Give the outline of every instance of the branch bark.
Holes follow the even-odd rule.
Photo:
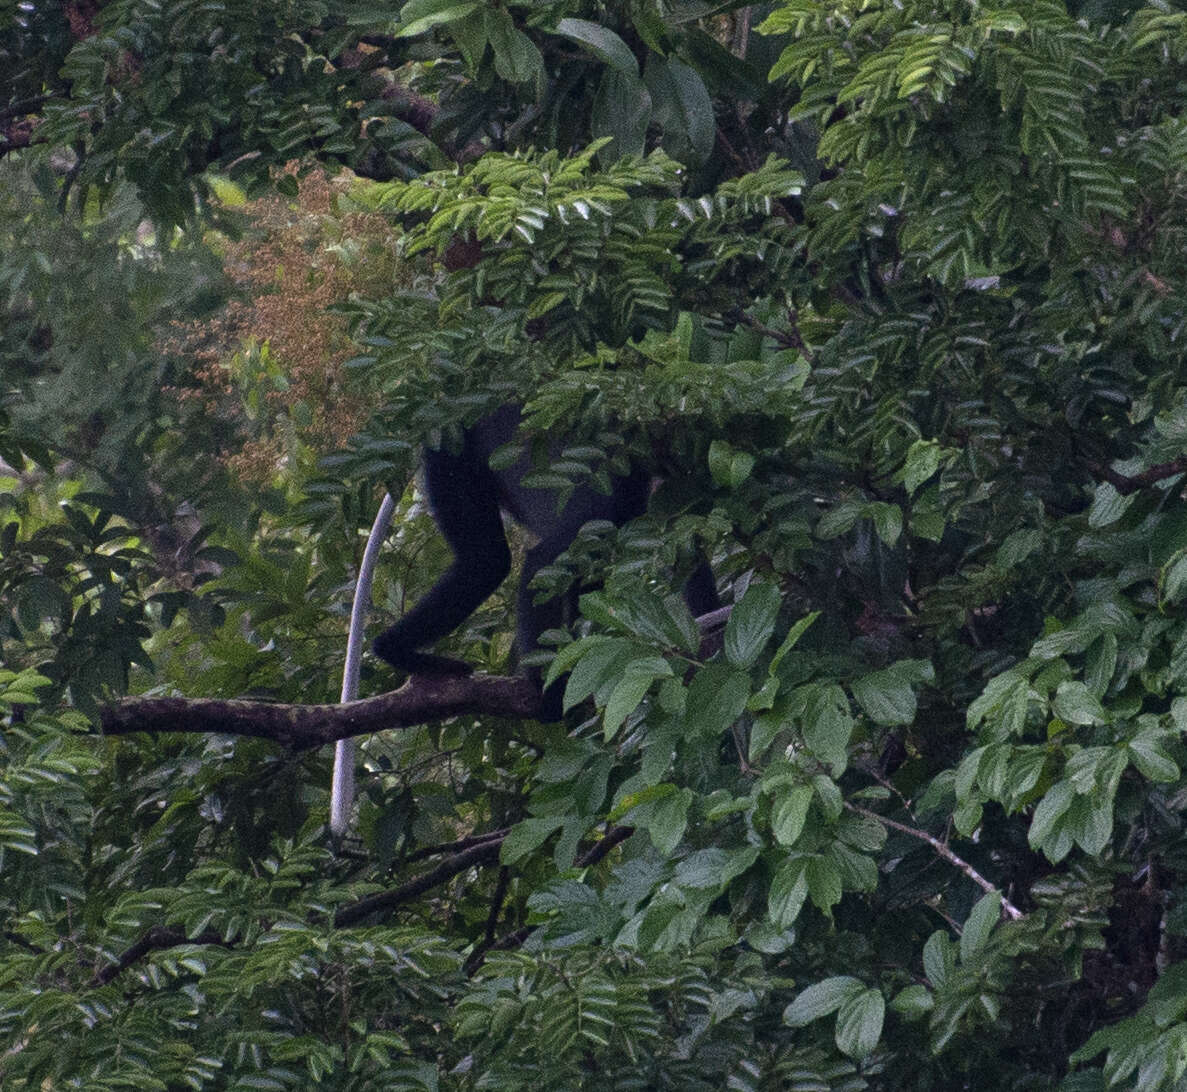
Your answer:
[[[372,914],[388,911],[414,899],[474,866],[496,862],[501,850],[502,838],[481,844],[454,856],[427,872],[392,890],[380,892],[340,909],[335,916],[334,923],[337,928],[354,924]]]
[[[216,945],[229,948],[233,946],[223,940],[221,935],[210,929],[191,939],[182,929],[163,926],[154,926],[122,953],[116,961],[96,971],[92,978],[92,986],[99,986],[107,984],[150,952],[185,945]]]
[[[268,739],[297,752],[372,732],[416,726],[466,714],[525,719],[541,719],[541,697],[533,682],[521,676],[412,676],[399,689],[362,700],[336,704],[302,705],[235,699],[206,699],[125,697],[101,709],[100,724],[105,735],[122,735],[138,732],[218,733]],[[719,645],[731,608],[727,606],[696,619],[703,633],[701,657],[709,656]]]
[[[1182,456],[1169,462],[1155,465],[1136,475],[1126,475],[1100,463],[1090,463],[1090,468],[1098,478],[1107,482],[1123,495],[1129,495],[1165,479],[1187,472],[1187,458]]]
[[[340,704],[298,705],[239,700],[166,698],[124,698],[101,710],[100,722],[104,734],[119,735],[140,732],[222,733],[268,739],[292,750],[304,750],[351,737],[394,728],[405,728],[468,713],[524,719],[540,717],[541,698],[534,684],[524,677],[480,676],[442,677],[413,676],[400,689],[367,699]]]

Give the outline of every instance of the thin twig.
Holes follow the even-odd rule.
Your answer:
[[[858,805],[846,802],[844,806],[850,811],[871,818],[889,828],[928,843],[936,854],[959,869],[975,883],[988,893],[999,889],[977,871],[972,865],[957,855],[944,843],[930,833],[901,823]],[[1023,918],[1023,913],[1002,894],[1002,912],[1014,921]]]

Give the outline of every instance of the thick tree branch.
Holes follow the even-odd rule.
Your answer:
[[[532,719],[540,715],[540,696],[534,684],[524,677],[479,676],[412,677],[400,689],[363,700],[341,704],[296,705],[238,700],[167,698],[125,698],[101,710],[101,728],[106,735],[119,735],[137,732],[219,733],[269,739],[291,750],[306,750],[342,739],[388,729],[406,728],[467,713]]]
[[[103,708],[100,717],[101,730],[110,736],[139,732],[218,733],[268,739],[297,752],[337,741],[388,729],[406,728],[467,714],[538,720],[541,715],[541,697],[534,683],[522,676],[413,676],[397,690],[366,699],[338,704],[298,705],[236,699],[123,698]],[[703,637],[700,655],[705,658],[718,648],[731,608],[726,606],[697,618]]]

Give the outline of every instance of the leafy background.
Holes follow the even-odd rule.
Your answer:
[[[351,3],[112,3],[14,5],[0,11],[0,246],[3,514],[0,536],[0,1082],[6,1088],[951,1088],[1179,1089],[1186,1070],[1183,882],[1187,413],[1182,368],[1187,13],[1174,3],[653,5],[412,0],[396,10]],[[335,701],[354,577],[378,498],[390,486],[399,514],[371,604],[375,632],[427,588],[446,560],[411,478],[418,451],[511,399],[523,403],[537,482],[564,491],[636,462],[660,479],[647,517],[620,530],[592,526],[540,580],[541,594],[583,585],[581,623],[548,639],[552,677],[568,674],[564,725],[465,715],[366,741],[354,836],[337,845],[326,834],[328,756],[225,735],[97,736],[99,710],[120,693]],[[512,671],[510,597],[502,591],[451,639],[454,651],[488,672]],[[671,591],[707,553],[732,614],[714,651]],[[364,694],[398,681],[368,662]]]

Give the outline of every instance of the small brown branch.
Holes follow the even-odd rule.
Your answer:
[[[590,867],[599,862],[607,856],[611,850],[634,834],[636,828],[629,826],[620,826],[609,829],[604,836],[577,859],[576,865],[581,868]]]
[[[752,316],[742,311],[735,311],[730,313],[728,317],[739,324],[758,333],[764,337],[772,340],[781,347],[795,349],[810,362],[815,358],[807,346],[797,328],[787,331],[776,329],[760,322]]]
[[[37,945],[27,940],[18,933],[8,930],[4,930],[0,935],[7,941],[25,949],[27,951],[33,954],[42,954],[45,950]]]
[[[366,699],[342,704],[304,705],[257,702],[242,700],[163,698],[124,698],[102,709],[100,721],[104,734],[120,735],[138,732],[220,733],[268,739],[292,750],[306,750],[339,740],[383,730],[410,727],[468,713],[519,718],[539,718],[541,698],[534,684],[524,677],[480,676],[412,677],[400,689]]]
[[[403,863],[409,863],[445,853],[455,853],[494,841],[501,842],[506,836],[511,828],[504,828],[493,831],[468,837],[454,842],[425,847],[410,853],[402,859]]]
[[[535,929],[535,926],[525,926],[501,937],[495,943],[491,945],[488,951],[506,950],[518,947],[523,944]]]
[[[0,157],[12,151],[33,146],[33,130],[14,125],[6,132],[0,132]]]
[[[495,940],[493,934],[493,920],[489,922],[485,940],[466,962],[466,974],[471,977],[482,964],[488,951],[505,950],[521,945],[535,929],[535,926],[525,926]],[[576,860],[577,867],[589,867],[601,861],[617,846],[634,834],[635,828],[626,825],[609,829],[604,836]]]
[[[928,843],[936,854],[960,870],[988,894],[999,889],[977,871],[972,865],[957,855],[944,843],[926,831],[906,825],[858,805],[846,801],[844,807],[853,812],[871,818],[889,828]],[[1002,894],[1002,912],[1013,920],[1020,920],[1024,914]]]
[[[467,977],[471,977],[481,965],[487,952],[495,942],[495,931],[510,885],[510,870],[504,866],[500,871],[497,886],[491,901],[491,905],[486,924],[483,941],[478,944],[466,960],[464,968]]]
[[[497,861],[502,843],[500,839],[482,843],[447,860],[429,871],[392,890],[377,893],[348,906],[342,907],[335,915],[334,923],[337,928],[355,924],[372,914],[389,911],[404,903],[414,899],[473,867]]]
[[[1187,456],[1181,456],[1171,461],[1155,465],[1136,475],[1125,475],[1103,464],[1095,462],[1089,463],[1089,468],[1098,478],[1109,483],[1122,495],[1129,495],[1165,479],[1187,472]]]
[[[484,934],[484,944],[488,946],[495,941],[495,931],[510,885],[510,870],[504,866],[500,871],[495,893],[491,901],[491,907],[488,917]]]
[[[187,937],[182,929],[163,926],[153,926],[120,955],[117,961],[95,972],[90,983],[95,987],[107,984],[150,952],[186,945],[217,945],[223,947],[232,947],[220,934],[212,930],[207,930],[193,938]]]

